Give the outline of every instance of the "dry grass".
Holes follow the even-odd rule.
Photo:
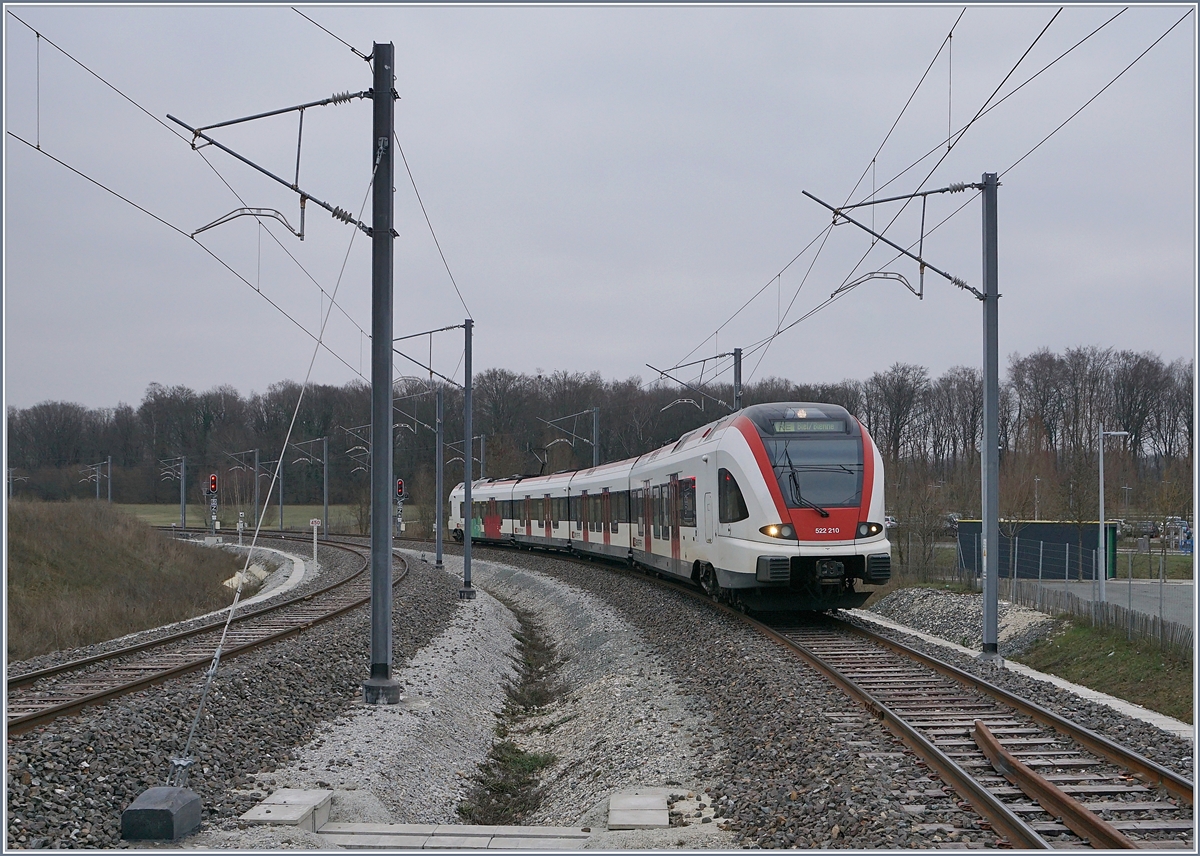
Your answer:
[[[9,504],[7,588],[8,599],[7,654],[10,660],[19,660],[47,652],[93,643],[211,611],[231,603],[232,592],[220,584],[241,569],[242,560],[232,554],[170,539],[129,515],[92,500],[57,503],[14,501]]]

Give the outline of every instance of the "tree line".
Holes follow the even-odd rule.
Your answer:
[[[1011,356],[1000,393],[1001,515],[1065,519],[1095,516],[1099,428],[1129,432],[1106,445],[1108,507],[1149,512],[1190,507],[1193,434],[1191,361],[1165,362],[1157,355],[1089,346]],[[177,503],[180,489],[165,461],[186,455],[190,502],[201,502],[208,472],[218,473],[227,495],[241,504],[253,497],[253,479],[245,453],[257,448],[263,466],[277,459],[301,391],[300,385],[286,380],[246,397],[227,384],[204,392],[152,382],[137,407],[89,408],[74,403],[50,401],[8,411],[8,463],[15,493],[52,500],[95,495],[81,468],[113,458],[113,500],[128,503]],[[489,368],[474,377],[474,430],[485,438],[471,445],[488,476],[560,471],[592,465],[592,408],[599,408],[598,456],[602,462],[631,457],[652,450],[730,411],[735,393],[728,382],[691,390],[667,380],[606,380],[598,373],[555,372],[536,376]],[[742,405],[785,400],[835,403],[844,407],[866,424],[886,460],[889,510],[914,527],[922,516],[938,521],[948,512],[979,514],[979,448],[982,432],[982,376],[976,367],[956,366],[933,378],[923,366],[898,363],[865,379],[813,385],[773,376],[744,386]],[[330,503],[365,505],[368,494],[365,448],[370,439],[370,389],[360,381],[341,386],[315,385],[305,391],[282,470],[286,503],[322,502],[322,444],[305,442],[328,437]],[[434,493],[435,399],[432,382],[405,376],[395,381],[395,475],[405,479],[414,502],[427,504]],[[446,492],[463,477],[463,399],[460,387],[444,386],[444,442]]]

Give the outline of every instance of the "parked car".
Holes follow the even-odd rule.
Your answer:
[[[891,515],[885,515],[884,522],[885,528],[890,529],[895,527],[898,525],[895,517]]]

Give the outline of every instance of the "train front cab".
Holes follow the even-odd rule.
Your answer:
[[[855,586],[885,584],[890,576],[890,548],[883,525],[883,461],[865,429],[844,410],[826,405],[758,405],[741,412],[722,435],[718,452],[707,457],[716,496],[704,495],[705,539],[712,552],[714,581],[725,598],[758,611],[826,610],[861,606],[871,593]],[[811,421],[840,424],[839,443],[804,445],[811,437],[834,437],[832,430],[818,434]],[[843,455],[852,440],[858,445],[855,459],[824,461],[830,448]],[[836,476],[831,487],[820,483],[831,471]],[[811,423],[797,429],[794,423],[806,419]],[[805,439],[793,445],[797,433]]]

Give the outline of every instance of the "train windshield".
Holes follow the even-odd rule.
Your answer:
[[[844,436],[768,437],[762,438],[782,494],[788,507],[843,507],[858,506],[861,501],[863,473],[862,443],[860,437],[848,437]]]

